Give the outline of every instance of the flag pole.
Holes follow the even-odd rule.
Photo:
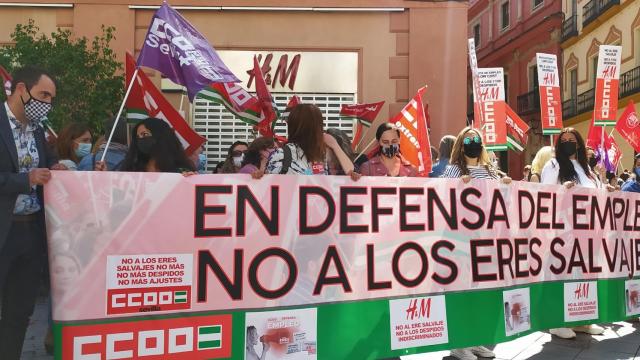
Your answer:
[[[354,161],[358,159],[359,157],[363,155],[366,150],[375,142],[378,140],[375,138],[373,138],[367,145],[367,146],[363,148],[361,152],[354,158]]]
[[[137,75],[139,71],[139,67],[136,67],[122,102],[116,117],[108,139],[104,150],[100,160],[103,163],[110,145],[117,126],[121,115],[129,95],[132,89],[134,83],[137,78]]]

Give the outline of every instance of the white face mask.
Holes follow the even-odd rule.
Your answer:
[[[244,154],[242,154],[242,155],[234,157],[233,158],[234,166],[239,168],[240,167],[241,167],[242,162],[244,158]]]

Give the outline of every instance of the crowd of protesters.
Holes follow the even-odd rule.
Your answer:
[[[0,112],[0,134],[7,150],[0,153],[0,200],[5,212],[13,215],[0,218],[0,353],[3,359],[19,359],[25,333],[38,291],[37,284],[46,263],[46,248],[42,193],[42,187],[51,177],[51,170],[155,172],[181,173],[187,176],[207,173],[204,146],[187,155],[170,125],[160,119],[148,118],[137,123],[128,134],[126,122],[110,119],[104,123],[105,134],[98,134],[82,123],[69,123],[59,133],[53,146],[45,140],[45,133],[39,121],[50,109],[57,90],[54,77],[39,69],[27,67],[15,72],[11,93]],[[376,148],[368,154],[354,154],[348,134],[336,129],[326,129],[322,113],[316,105],[301,104],[293,108],[287,120],[288,139],[284,144],[271,138],[259,137],[249,143],[239,141],[232,144],[225,159],[216,166],[213,172],[223,174],[246,174],[258,179],[267,174],[326,175],[349,176],[354,182],[364,176],[418,177],[418,169],[404,158],[400,147],[402,132],[391,123],[383,123],[375,130]],[[553,146],[544,146],[537,153],[531,164],[525,167],[523,181],[562,185],[567,188],[579,186],[617,191],[640,192],[640,155],[636,157],[633,171],[624,170],[617,174],[607,172],[598,162],[595,152],[586,146],[582,137],[574,128],[564,128]],[[508,185],[513,181],[496,166],[495,156],[486,150],[481,133],[476,129],[466,126],[457,136],[447,135],[442,138],[437,149],[432,147],[433,165],[430,177],[459,178],[466,184],[472,179],[496,180]],[[464,360],[495,356],[491,350],[481,347],[452,350],[452,356]],[[596,324],[572,329],[551,329],[551,333],[562,338],[574,338],[576,331],[599,335],[604,329]],[[113,135],[104,160],[107,138],[114,127]],[[49,335],[45,344],[51,351],[52,339]]]

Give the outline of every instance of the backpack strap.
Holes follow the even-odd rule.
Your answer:
[[[284,145],[282,149],[283,149],[283,159],[282,166],[280,172],[280,174],[287,174],[292,162],[292,155],[291,150],[288,145]]]

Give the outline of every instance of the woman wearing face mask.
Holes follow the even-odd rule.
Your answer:
[[[481,134],[475,129],[466,126],[458,135],[453,145],[450,159],[450,163],[445,169],[441,178],[461,178],[466,184],[472,179],[492,179],[497,180],[501,178],[492,164],[489,155],[483,146]],[[478,357],[491,358],[495,357],[495,353],[483,346],[476,346],[474,347],[451,350],[451,356],[463,360],[474,360]],[[504,177],[500,180],[504,183],[510,183],[512,178]]]
[[[186,155],[183,148],[174,131],[167,123],[162,120],[154,118],[147,118],[136,125],[133,130],[130,147],[121,167],[121,171],[138,172],[169,172],[180,173],[191,172],[195,170],[193,162]]]
[[[466,184],[472,179],[500,179],[505,183],[510,183],[512,178],[506,177],[501,178],[498,171],[491,162],[489,155],[483,145],[481,134],[475,129],[466,126],[459,134],[453,146],[450,162],[441,177],[446,178],[461,178]]]
[[[241,141],[235,141],[229,149],[228,154],[223,164],[221,169],[221,173],[228,174],[237,173],[242,166],[242,162],[244,158],[245,154],[248,149],[248,143]]]
[[[402,157],[399,144],[401,134],[399,129],[390,123],[385,122],[378,127],[376,133],[376,138],[380,147],[378,154],[360,167],[361,174],[365,176],[377,176],[418,177],[418,170]]]
[[[272,152],[276,150],[277,146],[273,138],[262,137],[255,140],[250,144],[242,162],[242,166],[238,172],[241,174],[253,174],[257,171],[265,171],[268,160]]]
[[[579,132],[572,128],[563,128],[555,144],[555,158],[550,160],[542,170],[541,179],[542,184],[563,184],[567,189],[577,185],[590,188],[603,188],[603,184],[598,177],[589,166],[587,158],[587,150],[583,139]],[[597,325],[587,325],[571,329],[567,328],[550,329],[550,334],[566,339],[576,338],[575,331],[596,335],[604,333],[604,329]]]
[[[622,191],[631,192],[640,192],[640,154],[635,155],[635,161],[633,171],[634,177],[632,177],[628,180],[622,185]]]
[[[82,123],[71,123],[63,128],[58,137],[56,143],[56,148],[61,164],[65,165],[70,170],[77,170],[81,159],[90,154],[92,146],[92,135],[88,126]]]
[[[207,159],[206,157],[204,146],[200,146],[200,147],[193,151],[193,152],[189,157],[189,158],[193,163],[198,174],[205,174],[206,172]]]

